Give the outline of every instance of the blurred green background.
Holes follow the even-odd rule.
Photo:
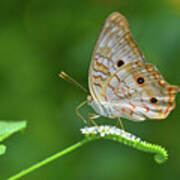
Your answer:
[[[79,90],[58,78],[58,73],[63,70],[70,74],[87,88],[88,69],[93,48],[105,18],[112,12],[117,11],[125,15],[129,22],[133,34],[147,61],[156,65],[169,83],[180,85],[180,6],[179,0],[109,0],[68,0],[0,0],[0,81],[1,85],[0,92],[0,120],[28,120],[28,128],[22,133],[18,133],[4,142],[8,147],[7,153],[0,158],[0,180],[17,172],[74,143],[83,138],[79,131],[84,125],[74,112],[76,106],[85,99],[85,95]],[[169,160],[161,166],[155,163],[152,155],[140,152],[120,144],[108,141],[102,141],[90,143],[70,154],[42,168],[23,178],[27,180],[56,180],[63,179],[72,180],[77,179],[100,180],[115,180],[119,179],[126,180],[136,179],[141,180],[160,179],[167,180],[180,178],[180,110],[180,95],[177,95],[177,108],[165,121],[148,121],[137,123],[123,120],[127,130],[148,141],[166,146],[169,153]],[[98,123],[115,124],[112,120],[101,118]],[[85,107],[81,110],[85,114],[92,111],[90,107]]]

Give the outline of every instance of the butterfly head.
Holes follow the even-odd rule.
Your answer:
[[[91,95],[90,94],[87,96],[87,100],[89,104],[93,99]]]

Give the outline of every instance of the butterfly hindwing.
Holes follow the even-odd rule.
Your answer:
[[[139,121],[147,118],[152,119],[165,119],[170,112],[175,106],[175,102],[174,102],[177,91],[179,91],[179,87],[172,85],[168,84],[163,78],[155,66],[144,62],[136,61],[137,62],[132,62],[126,65],[115,72],[108,81],[106,85],[105,91],[106,97],[115,115],[127,118],[128,119],[135,120]]]

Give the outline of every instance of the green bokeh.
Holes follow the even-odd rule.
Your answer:
[[[2,179],[17,172],[74,143],[82,138],[79,129],[83,126],[83,122],[75,115],[74,110],[77,105],[85,99],[85,94],[58,78],[58,73],[62,70],[66,71],[87,88],[88,68],[93,48],[101,27],[106,17],[112,12],[117,11],[125,15],[129,21],[134,36],[147,61],[156,65],[168,82],[180,85],[180,17],[180,4],[178,0],[118,0],[81,0],[53,0],[49,1],[35,0],[0,0],[0,80],[1,84],[0,93],[0,119],[15,120],[28,120],[28,127],[24,133],[15,135],[4,142],[8,147],[6,155],[0,157],[0,175]],[[139,123],[124,121],[126,128],[131,132],[150,142],[161,144],[167,148],[169,152],[168,162],[160,166],[154,162],[152,155],[143,153],[116,143],[105,141],[91,143],[64,157],[42,168],[23,178],[27,180],[55,180],[64,179],[71,180],[78,179],[99,180],[136,179],[141,180],[160,179],[167,180],[180,178],[180,146],[179,141],[180,133],[179,129],[180,125],[180,96],[177,95],[177,108],[165,121],[147,121]],[[86,106],[82,111],[87,112],[92,110]],[[106,120],[106,123],[115,124],[112,120]],[[103,122],[102,117],[98,122]]]

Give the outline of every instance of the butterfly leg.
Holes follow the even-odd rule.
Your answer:
[[[89,113],[88,115],[90,122],[93,122],[91,123],[97,127],[99,127],[98,124],[93,120],[99,118],[100,116],[100,115]]]
[[[117,125],[119,122],[121,129],[125,131],[125,129],[121,119],[120,118],[119,116],[118,118]]]
[[[77,106],[75,110],[76,113],[79,118],[82,119],[85,124],[88,124],[87,121],[82,115],[79,111],[81,107],[85,105],[87,103],[87,99],[86,101],[84,101]]]

